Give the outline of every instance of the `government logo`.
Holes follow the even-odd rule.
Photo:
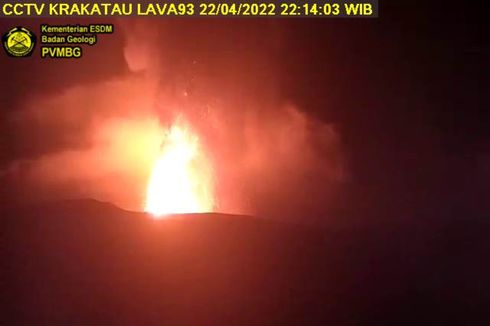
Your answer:
[[[2,39],[2,43],[5,50],[8,55],[12,57],[26,57],[31,55],[34,50],[36,42],[36,36],[32,32],[22,26],[13,28],[3,35]]]

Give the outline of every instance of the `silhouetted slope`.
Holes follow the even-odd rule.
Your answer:
[[[393,325],[458,324],[475,325],[482,322],[484,287],[483,274],[466,273],[458,264],[473,262],[474,257],[465,257],[467,248],[456,257],[446,254],[445,239],[440,233],[394,229],[353,229],[333,232],[280,223],[249,217],[215,214],[192,214],[160,220],[149,219],[145,214],[123,211],[109,204],[87,200],[65,202],[8,210],[2,217],[3,248],[2,271],[7,282],[2,286],[6,302],[0,322],[9,325],[226,325],[315,324],[338,325]]]

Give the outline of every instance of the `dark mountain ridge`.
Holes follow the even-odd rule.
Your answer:
[[[467,245],[454,246],[452,252],[447,252],[447,235],[434,229],[424,232],[422,228],[402,229],[387,225],[384,230],[356,227],[338,230],[295,225],[247,216],[219,214],[183,214],[155,220],[142,213],[124,211],[110,204],[89,200],[78,200],[6,209],[2,215],[3,273],[2,297],[6,298],[0,324],[13,325],[163,325],[287,324],[370,325],[420,325],[431,324],[478,325],[484,320],[483,303],[488,291],[485,274],[476,266],[484,260],[483,231],[462,229],[458,243]]]

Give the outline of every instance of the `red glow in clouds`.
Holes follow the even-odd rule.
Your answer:
[[[319,216],[330,203],[345,175],[341,139],[334,126],[312,117],[278,90],[281,76],[276,65],[278,50],[273,45],[256,48],[255,37],[248,38],[241,43],[228,41],[242,35],[242,29],[222,30],[211,24],[187,29],[178,24],[152,22],[121,22],[125,44],[122,50],[127,67],[113,67],[117,72],[110,77],[100,76],[92,81],[66,85],[56,92],[29,93],[20,107],[8,115],[9,137],[15,138],[19,153],[30,154],[21,156],[0,173],[16,185],[25,200],[34,202],[78,198],[90,198],[111,203],[126,210],[145,211],[156,217],[175,213],[214,212],[284,218],[300,216]],[[267,39],[277,39],[276,30],[269,30]],[[254,30],[257,36],[264,37],[263,28]],[[222,43],[206,37],[215,34]],[[254,51],[243,51],[244,47]]]

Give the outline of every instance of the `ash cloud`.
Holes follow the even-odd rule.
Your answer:
[[[156,157],[162,132],[178,116],[183,116],[197,132],[214,166],[218,211],[269,216],[291,216],[320,215],[328,212],[329,206],[346,175],[340,136],[333,125],[313,119],[281,92],[279,80],[287,68],[280,65],[282,32],[274,22],[253,23],[238,21],[233,23],[233,29],[222,23],[210,21],[147,21],[135,20],[115,25],[124,32],[125,40],[123,51],[128,71],[110,80],[67,88],[61,93],[31,97],[21,110],[8,117],[19,146],[28,146],[34,142],[54,142],[56,150],[48,151],[33,159],[16,160],[4,173],[21,184],[28,198],[39,199],[86,197],[110,201],[126,209],[140,210],[152,164]]]

